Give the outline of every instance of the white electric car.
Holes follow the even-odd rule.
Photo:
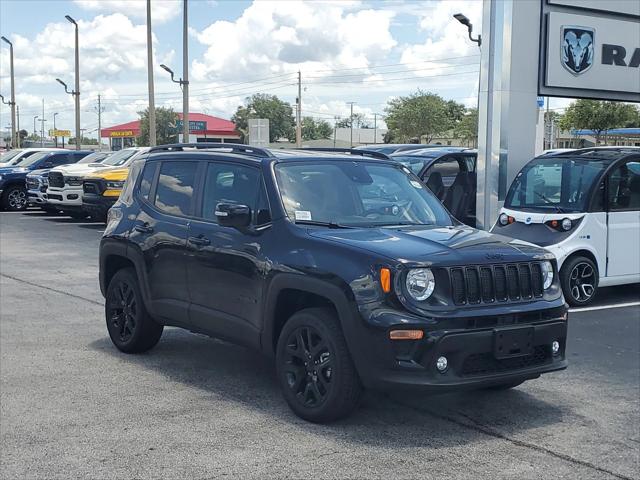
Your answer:
[[[527,164],[517,175],[507,194],[504,205],[492,232],[534,243],[547,249],[555,254],[565,298],[571,306],[584,306],[592,301],[599,286],[610,286],[640,282],[640,147],[606,147],[571,151],[551,156],[537,157]]]

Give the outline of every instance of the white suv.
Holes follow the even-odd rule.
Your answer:
[[[106,167],[126,167],[132,160],[137,153],[147,151],[149,147],[135,147],[121,150],[116,152],[100,163],[76,164],[58,167],[53,169],[49,172],[48,187],[46,192],[47,196],[47,203],[57,209],[74,218],[84,218],[88,215],[82,210],[82,197],[83,193],[82,184],[82,178],[86,175]]]

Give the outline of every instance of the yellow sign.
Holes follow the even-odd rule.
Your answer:
[[[120,131],[110,131],[109,134],[110,137],[133,137],[135,136],[133,131],[131,130],[124,130]]]
[[[52,137],[71,137],[71,132],[68,130],[49,129],[49,136]]]

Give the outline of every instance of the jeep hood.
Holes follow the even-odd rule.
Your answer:
[[[552,254],[541,248],[525,242],[467,227],[434,227],[380,228],[332,230],[310,230],[309,234],[313,237],[366,250],[402,263],[456,265],[513,262],[544,258],[553,258]]]

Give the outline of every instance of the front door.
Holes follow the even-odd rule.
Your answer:
[[[262,252],[270,237],[270,215],[260,169],[251,166],[222,161],[207,163],[198,215],[199,219],[193,220],[190,224],[188,236],[188,277],[191,302],[190,317],[192,324],[209,333],[247,344],[254,344],[258,341],[262,314],[262,291],[266,261]],[[253,220],[249,230],[241,231],[235,228],[218,225],[214,212],[218,203],[230,203],[246,205],[251,208]]]
[[[613,277],[640,274],[640,160],[629,160],[613,170],[608,177],[608,256],[607,277]]]

